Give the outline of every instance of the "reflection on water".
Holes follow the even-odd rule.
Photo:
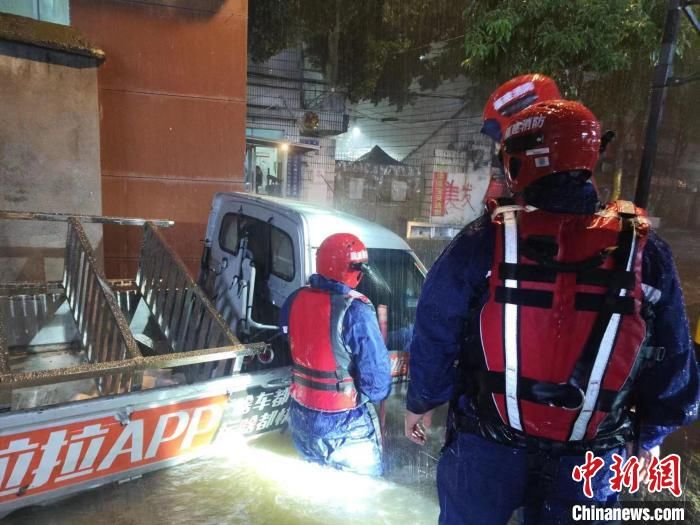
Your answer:
[[[428,524],[437,522],[438,509],[434,485],[435,463],[442,435],[442,431],[436,431],[430,450],[424,450],[402,438],[403,394],[397,391],[388,402],[387,419],[387,479],[378,480],[332,470],[298,460],[288,434],[273,433],[248,444],[233,436],[221,436],[210,455],[183,465],[149,474],[132,482],[100,488],[44,508],[23,509],[4,519],[2,524],[93,525],[100,523],[137,524],[239,524],[244,525],[291,524]]]
[[[681,472],[683,493],[680,499],[685,503],[686,513],[685,522],[695,524],[700,522],[700,424],[696,423],[673,434],[666,440],[662,449],[662,456],[673,453],[679,454],[681,458]],[[667,501],[673,497],[666,495],[655,498]]]
[[[395,392],[388,401],[385,439],[387,471],[386,479],[378,480],[332,470],[298,460],[288,434],[272,433],[247,444],[235,436],[221,436],[208,456],[179,466],[146,475],[131,482],[99,488],[44,508],[23,509],[2,520],[3,525],[45,524],[50,525],[96,525],[100,523],[116,523],[123,525],[191,524],[274,525],[354,524],[419,525],[436,523],[439,511],[435,491],[435,469],[445,427],[436,427],[426,448],[415,446],[403,437],[403,392]],[[700,523],[700,478],[698,469],[700,463],[698,426],[675,433],[666,443],[663,454],[675,452],[682,456],[683,499],[686,503],[686,523]],[[435,421],[444,421],[444,411],[436,415]]]

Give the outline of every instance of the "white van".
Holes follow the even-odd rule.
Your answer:
[[[315,270],[315,253],[322,241],[333,233],[352,233],[361,239],[368,248],[371,273],[363,279],[358,290],[368,296],[381,314],[380,324],[384,326],[383,318],[386,313],[386,337],[392,363],[394,380],[398,382],[405,379],[407,367],[407,346],[411,338],[416,306],[426,271],[422,263],[404,240],[384,227],[355,216],[306,203],[278,198],[239,193],[218,193],[214,197],[208,224],[199,282],[218,310],[242,342],[267,342],[271,346],[268,352],[249,359],[243,366],[242,372],[248,372],[254,377],[257,371],[266,371],[265,378],[273,370],[279,372],[263,386],[253,380],[248,392],[247,414],[254,422],[241,422],[241,430],[247,434],[263,432],[279,427],[283,421],[267,426],[259,424],[269,406],[258,402],[261,393],[268,393],[270,398],[279,399],[283,395],[278,390],[289,386],[291,360],[288,346],[277,327],[280,308],[292,292],[305,285]]]

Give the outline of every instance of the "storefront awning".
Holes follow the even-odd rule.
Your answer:
[[[301,143],[294,143],[282,140],[278,140],[258,137],[246,136],[246,145],[269,147],[283,149],[286,145],[291,151],[292,149],[303,152],[318,151],[321,148],[317,145]]]

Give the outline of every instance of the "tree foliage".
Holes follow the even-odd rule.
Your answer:
[[[585,85],[600,79],[625,76],[639,80],[635,85],[647,79],[659,47],[666,4],[664,0],[354,0],[249,0],[249,54],[254,61],[263,61],[287,47],[303,44],[308,58],[354,101],[364,99],[376,101],[387,98],[400,105],[407,101],[409,88],[416,79],[423,88],[434,88],[446,79],[465,73],[474,78],[496,84],[519,73],[537,71],[554,76],[570,96],[577,96]]]
[[[471,3],[464,12],[466,31],[464,42],[465,57],[463,63],[468,77],[496,84],[515,75],[530,72],[542,72],[555,78],[567,98],[580,99],[594,111],[606,127],[616,130],[618,135],[613,148],[619,154],[607,156],[613,168],[622,169],[627,179],[624,185],[631,192],[639,164],[653,68],[660,48],[667,4],[667,0],[479,0]],[[671,89],[665,128],[661,140],[687,145],[691,124],[670,116],[680,108],[694,106],[689,89],[685,87]],[[683,27],[676,57],[676,71],[681,70],[689,64],[696,63],[700,45],[689,24],[682,22]],[[667,162],[666,173],[673,174],[673,162]],[[657,162],[657,167],[665,167],[664,162]]]
[[[583,99],[602,118],[619,127],[625,127],[644,116],[653,67],[660,47],[667,2],[663,0],[483,0],[473,3],[463,12],[467,29],[464,40],[465,58],[463,62],[468,76],[494,82],[527,72],[542,72],[555,78],[567,97]],[[681,54],[692,41],[685,32],[678,49]]]
[[[617,148],[626,148],[625,155],[615,155],[614,165],[633,177],[641,145],[652,71],[660,46],[667,2],[662,0],[353,0],[249,0],[249,52],[253,60],[262,61],[289,46],[303,44],[306,56],[323,71],[333,85],[346,93],[351,101],[387,99],[400,107],[411,100],[410,89],[416,81],[424,88],[434,88],[447,79],[466,74],[475,85],[490,89],[514,75],[527,72],[542,72],[555,77],[567,97],[582,100],[609,126],[618,132]],[[679,46],[678,69],[689,63],[697,65],[700,39],[683,23],[685,29]],[[691,103],[692,84],[672,92],[673,103],[680,108]],[[690,127],[684,123],[666,134],[676,133],[680,142],[686,141]]]
[[[466,27],[464,64],[469,73],[497,78],[509,78],[520,73],[536,71],[554,76],[567,91],[576,93],[591,76],[598,77],[621,71],[649,71],[660,43],[665,10],[665,0],[483,0],[471,3],[464,13]]]
[[[251,0],[249,6],[249,55],[255,61],[262,61],[290,46],[303,44],[306,55],[315,66],[326,72],[327,79],[354,101],[362,99],[376,101],[387,99],[400,106],[410,100],[409,89],[415,79],[425,88],[435,88],[442,80],[457,77],[462,71],[464,27],[462,17],[466,2],[450,0]]]

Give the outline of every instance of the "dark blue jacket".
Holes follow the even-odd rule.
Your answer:
[[[423,413],[452,399],[457,379],[454,363],[458,357],[465,334],[463,329],[470,309],[468,300],[482,287],[487,272],[491,270],[496,230],[486,215],[464,228],[432,266],[423,287],[418,306],[415,328],[410,350],[410,382],[407,395],[407,409],[415,413]],[[670,432],[697,419],[699,393],[698,388],[698,370],[678,276],[669,246],[655,233],[651,231],[643,255],[643,280],[646,296],[652,301],[654,314],[652,345],[666,348],[666,355],[663,361],[643,370],[638,380],[636,409],[642,425],[640,441],[647,450],[660,443]],[[577,189],[553,189],[528,203],[547,211],[573,213],[594,213],[597,201],[593,186],[589,184]],[[459,404],[463,408],[470,405],[463,396]]]
[[[343,340],[352,353],[352,364],[349,371],[354,378],[356,387],[361,395],[362,401],[377,403],[388,397],[391,387],[391,366],[387,350],[380,331],[374,307],[356,299],[348,309],[344,319],[343,328]],[[315,274],[310,277],[310,287],[340,294],[346,294],[350,292],[351,288],[341,283],[327,279],[320,275]],[[296,291],[287,300],[283,306],[280,315],[280,325],[285,333],[288,324],[289,308],[296,295]]]

